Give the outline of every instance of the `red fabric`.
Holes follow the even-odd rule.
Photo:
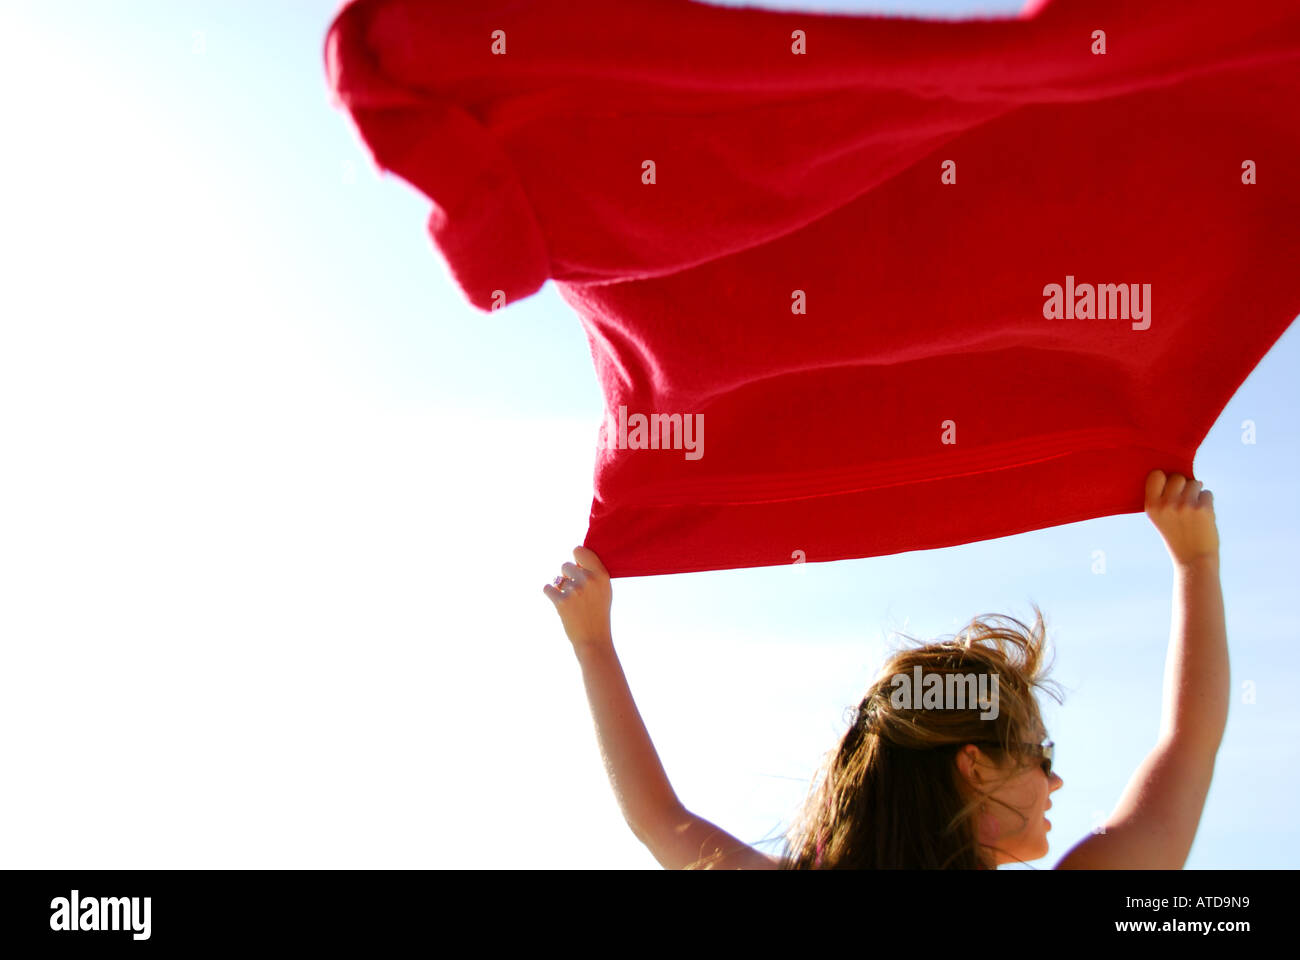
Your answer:
[[[550,277],[584,323],[608,410],[703,417],[703,455],[604,446],[618,431],[600,430],[587,543],[617,577],[855,558],[959,544],[1143,508],[1144,477],[1154,467],[1191,476],[1193,455],[1227,400],[1300,310],[1300,5],[1293,0],[1053,1],[1016,19],[955,22],[718,8],[679,0],[558,0],[543,2],[357,0],[342,7],[325,40],[328,81],[378,163],[433,200],[429,229],[467,298],[482,309],[530,296]],[[1149,327],[1135,319],[1045,318],[1046,285],[1151,284]],[[505,31],[506,54],[492,54],[492,31]],[[1106,54],[1093,54],[1093,30],[1105,30]],[[945,160],[955,161],[956,184],[940,182]],[[805,32],[807,54],[792,53],[794,30]],[[644,160],[655,161],[655,184],[642,183]],[[1257,184],[1242,183],[1246,160],[1255,161]],[[796,290],[806,295],[806,314],[791,313]]]

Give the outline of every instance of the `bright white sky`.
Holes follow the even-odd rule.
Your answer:
[[[0,756],[10,788],[0,793],[0,847],[10,868],[186,868],[655,867],[623,823],[601,766],[578,670],[543,587],[585,535],[596,434],[603,408],[582,329],[552,287],[489,318],[464,303],[424,230],[428,200],[372,168],[344,113],[329,105],[322,59],[323,34],[338,4],[137,0],[128,19],[103,3],[8,1],[0,13],[0,81],[7,92],[0,182]],[[1066,785],[1054,798],[1051,864],[1112,805],[1155,737],[1173,576],[1161,541],[1141,513],[942,550],[873,559],[615,581],[614,635],[639,705],[678,793],[693,810],[752,842],[779,831],[881,660],[891,630],[932,639],[987,611],[1026,617],[1036,599],[1053,629],[1066,706],[1045,711]],[[1296,544],[1300,341],[1290,330],[1239,391],[1203,445],[1195,470],[1216,493],[1235,690],[1227,734],[1190,867],[1292,867],[1300,851],[1295,822]],[[1018,7],[934,2],[914,9],[937,13]],[[808,4],[819,9],[909,9],[904,5]],[[1258,443],[1241,443],[1243,420],[1255,421]],[[1107,573],[1092,573],[1094,550],[1106,551]]]

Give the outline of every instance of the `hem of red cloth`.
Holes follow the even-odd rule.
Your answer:
[[[1135,448],[1150,449],[1150,444],[1139,430],[1127,427],[1098,427],[982,445],[968,450],[952,445],[935,454],[879,463],[859,463],[848,467],[790,472],[778,474],[723,476],[715,474],[693,479],[655,482],[653,486],[620,490],[619,506],[650,507],[754,504],[818,498],[1021,467],[1087,450]]]
[[[601,516],[592,513],[584,545],[598,554],[613,578],[633,577],[855,559],[958,546],[1118,514],[1142,512],[1145,506],[1145,477],[1154,468],[1191,477],[1193,451],[1176,452],[1140,445],[1067,451],[1029,463],[1014,464],[1000,469],[938,477],[921,485],[900,485],[790,500],[724,505],[621,506]],[[1013,519],[989,517],[981,513],[980,503],[1006,501],[1009,488],[1017,505]],[[960,502],[968,506],[955,520],[943,510],[925,511],[927,498],[938,504]]]

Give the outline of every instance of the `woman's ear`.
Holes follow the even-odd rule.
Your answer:
[[[984,793],[992,782],[997,768],[991,759],[976,744],[966,743],[957,752],[957,768],[968,788],[979,793]]]
[[[978,748],[972,744],[965,744],[959,750],[956,757],[957,767],[962,777],[968,786],[977,790],[982,788],[984,778],[980,770],[981,754]]]

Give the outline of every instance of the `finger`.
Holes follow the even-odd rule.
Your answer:
[[[1212,492],[1206,488],[1200,495],[1198,505],[1203,508],[1213,511],[1214,498]]]
[[[1147,476],[1145,493],[1147,502],[1153,502],[1158,500],[1164,488],[1166,481],[1166,476],[1164,472],[1158,469],[1155,469]]]
[[[606,577],[609,575],[607,570],[595,552],[584,546],[574,547],[574,557],[582,567]]]
[[[1203,486],[1202,482],[1193,480],[1187,484],[1182,498],[1183,502],[1191,506],[1195,506],[1197,502]]]
[[[1166,484],[1164,492],[1164,501],[1170,504],[1177,503],[1182,494],[1187,482],[1186,477],[1181,474],[1173,474],[1169,478]]]
[[[562,600],[565,595],[560,592],[556,587],[548,583],[543,588],[545,595],[551,599],[553,603],[557,604]]]
[[[576,564],[567,562],[561,565],[562,574],[578,584],[584,583],[588,577],[589,573]]]

